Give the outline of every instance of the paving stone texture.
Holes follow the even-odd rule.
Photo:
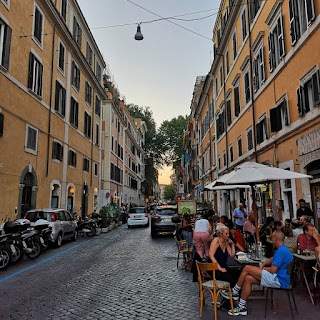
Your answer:
[[[172,236],[162,235],[153,239],[150,235],[150,228],[138,228],[128,229],[125,224],[115,230],[92,239],[82,238],[75,242],[65,243],[61,248],[48,250],[35,261],[25,259],[18,264],[11,266],[0,274],[0,286],[2,293],[0,308],[0,319],[48,319],[52,320],[77,319],[88,319],[171,320],[190,320],[199,319],[198,283],[192,282],[192,273],[176,268],[176,247]],[[319,319],[320,298],[316,306],[312,306],[304,288],[298,288],[295,293],[300,315],[295,318],[310,319]],[[282,293],[276,293],[276,311],[272,311],[269,304],[267,319],[292,319],[286,295]],[[264,300],[249,300],[247,319],[264,319]],[[202,320],[213,319],[213,309],[209,297],[204,308]],[[231,319],[226,309],[218,310],[218,319]]]

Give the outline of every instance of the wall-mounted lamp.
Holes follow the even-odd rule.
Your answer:
[[[98,188],[96,186],[94,189],[94,195],[98,195]]]
[[[69,191],[72,195],[73,193],[74,195],[75,189],[74,187],[70,187]]]
[[[53,184],[51,187],[52,192],[53,191],[55,190],[55,186]]]
[[[134,40],[139,40],[137,41],[143,40],[143,36],[141,32],[141,29],[140,24],[138,24],[137,29],[137,31],[134,38],[136,39]]]

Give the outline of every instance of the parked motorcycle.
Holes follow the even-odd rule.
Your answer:
[[[8,265],[10,261],[10,255],[8,245],[8,237],[5,235],[1,235],[0,238],[0,270],[1,270],[5,269]]]
[[[41,245],[41,249],[44,250],[48,249],[51,237],[52,229],[51,225],[50,227],[49,225],[49,221],[42,219],[38,219],[33,225],[33,230],[37,231],[38,237],[39,235],[39,240]]]
[[[33,259],[37,258],[41,253],[41,249],[40,238],[37,230],[30,230],[30,221],[26,219],[18,219],[13,221],[9,221],[4,224],[3,229],[7,236],[10,234],[14,242],[17,253],[20,249],[20,254],[24,253],[28,258]],[[12,259],[13,262],[21,259],[21,256],[17,257],[12,253],[13,258]]]
[[[83,235],[85,234],[89,237],[91,237],[95,235],[97,231],[97,226],[98,228],[96,221],[93,219],[86,219],[84,220],[79,220],[77,223],[77,231],[79,235]]]

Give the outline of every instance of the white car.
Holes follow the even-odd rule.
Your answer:
[[[128,213],[127,224],[128,228],[130,228],[134,226],[141,226],[148,227],[149,225],[149,219],[148,214],[145,208],[143,207],[134,207],[130,208]]]

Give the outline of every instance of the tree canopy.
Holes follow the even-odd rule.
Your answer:
[[[172,183],[171,185],[167,185],[164,187],[164,191],[163,195],[164,199],[168,200],[172,200],[175,199],[176,193],[176,188]]]

